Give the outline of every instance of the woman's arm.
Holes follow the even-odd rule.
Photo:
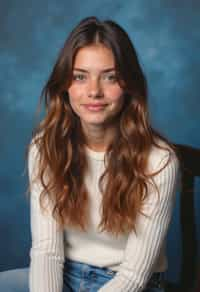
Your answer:
[[[37,182],[33,183],[32,180],[37,170],[37,159],[36,155],[38,152],[35,144],[33,144],[29,153],[28,162],[29,179],[30,183],[31,203],[31,223],[32,245],[30,253],[30,273],[29,278],[30,292],[61,292],[63,285],[63,269],[64,257],[63,236],[63,232],[59,230],[57,222],[53,218],[50,213],[51,209],[49,205],[48,213],[43,213],[40,206],[39,201],[39,195],[42,189],[41,183]]]
[[[153,178],[158,187],[160,194],[160,200],[158,200],[158,195],[153,191],[152,187],[149,187],[149,191],[148,198],[143,207],[143,212],[151,217],[147,218],[139,214],[136,227],[137,229],[137,235],[133,232],[130,233],[124,255],[124,258],[119,270],[114,278],[103,286],[98,292],[139,292],[143,290],[152,273],[155,264],[166,236],[170,221],[174,204],[175,194],[179,169],[179,163],[175,154],[171,152],[169,164],[158,174]],[[160,169],[160,167],[165,165],[165,164],[170,155],[165,153],[165,155],[160,158],[153,157],[153,164],[154,171]]]

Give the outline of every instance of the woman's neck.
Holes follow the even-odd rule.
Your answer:
[[[95,151],[100,152],[105,152],[108,147],[112,141],[114,137],[116,130],[116,129],[109,127],[106,128],[98,127],[92,125],[92,126],[87,127],[83,126],[83,130],[87,147]]]

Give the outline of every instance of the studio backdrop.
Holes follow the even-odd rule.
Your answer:
[[[150,114],[153,126],[168,138],[175,144],[184,145],[193,149],[200,149],[200,50],[200,2],[181,0],[149,1],[143,0],[125,1],[117,0],[113,1],[105,0],[82,1],[78,0],[68,1],[39,0],[29,1],[6,0],[0,2],[0,139],[0,271],[21,267],[29,266],[30,232],[30,215],[29,202],[25,194],[28,183],[26,169],[25,151],[30,139],[34,123],[36,109],[42,89],[49,75],[58,53],[71,29],[84,17],[93,15],[105,19],[111,18],[119,23],[129,34],[135,46],[148,82]],[[167,241],[167,250],[169,262],[168,278],[173,282],[179,282],[182,260],[182,246],[180,211],[180,192],[177,192],[176,203]],[[195,219],[196,241],[200,242],[200,179],[195,177],[193,189],[194,207],[192,215]]]

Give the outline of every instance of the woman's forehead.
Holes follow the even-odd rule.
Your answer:
[[[84,69],[88,71],[95,68],[102,71],[107,70],[112,68],[114,71],[115,67],[115,61],[114,56],[111,50],[111,49],[99,44],[98,45],[94,44],[94,45],[87,46],[80,49],[78,51],[75,57],[73,68],[77,68]]]

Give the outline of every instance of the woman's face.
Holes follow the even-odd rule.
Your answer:
[[[76,55],[73,68],[73,77],[71,85],[68,89],[69,99],[72,109],[80,119],[83,127],[96,126],[104,127],[107,125],[112,124],[113,119],[120,111],[123,105],[124,100],[123,95],[123,91],[118,82],[117,77],[117,73],[115,69],[115,62],[113,54],[111,50],[102,45],[94,44],[80,49]]]

